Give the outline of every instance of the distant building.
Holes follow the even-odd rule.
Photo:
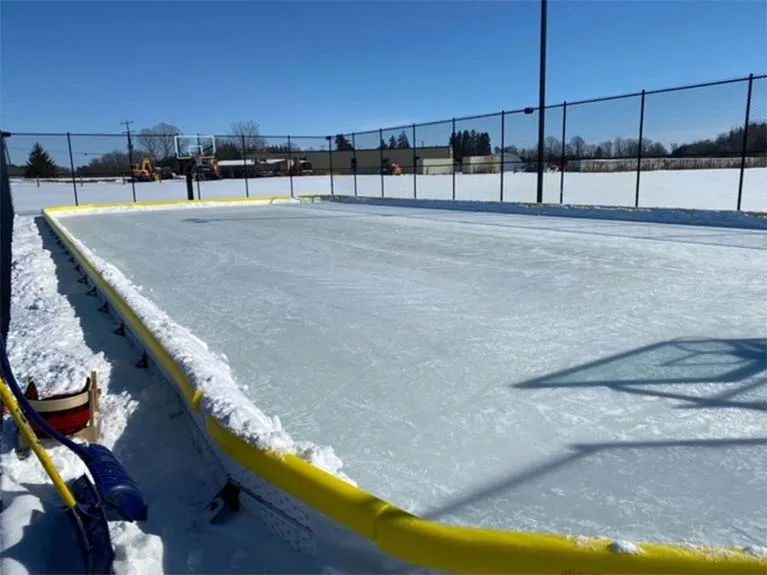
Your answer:
[[[302,159],[311,163],[314,174],[321,175],[330,173],[332,164],[332,170],[334,174],[343,175],[350,175],[354,173],[352,160],[356,158],[356,174],[379,174],[383,168],[395,163],[401,167],[404,173],[413,173],[414,168],[419,169],[423,160],[439,160],[443,163],[448,164],[452,163],[452,152],[450,146],[434,146],[436,147],[385,149],[369,149],[333,151],[332,158],[329,150],[297,150],[291,153],[292,158]],[[258,163],[275,160],[283,160],[286,156],[286,152],[256,152],[248,155],[250,160],[254,160]]]

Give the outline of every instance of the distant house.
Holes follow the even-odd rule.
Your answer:
[[[233,160],[222,160],[218,161],[219,173],[222,178],[241,178],[245,177],[246,172],[251,178],[253,174],[255,162],[253,159],[237,159]]]

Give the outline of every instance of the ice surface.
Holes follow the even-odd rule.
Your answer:
[[[711,170],[648,171],[641,174],[640,207],[686,208],[736,210],[739,169]],[[570,173],[564,174],[564,203],[634,207],[636,176],[634,172],[612,173]],[[334,175],[333,186],[335,194],[356,195],[362,196],[379,197],[387,197],[411,198],[413,194],[413,175],[379,177],[375,175],[342,176]],[[16,180],[11,183],[17,213],[36,213],[43,207],[75,204],[72,182],[41,182],[39,188],[34,181]],[[499,201],[501,174],[456,174],[456,200]],[[134,201],[131,184],[118,181],[107,183],[82,181],[77,187],[79,204],[125,202]],[[742,204],[744,210],[767,211],[767,168],[752,168],[745,171]],[[161,182],[135,183],[136,201],[186,199],[185,180],[169,180]],[[504,173],[504,201],[535,202],[536,173]],[[225,197],[244,197],[246,193],[245,180],[218,180],[195,184],[195,196],[204,200]],[[450,199],[452,195],[453,177],[449,175],[417,175],[416,182],[418,199]],[[248,180],[247,193],[252,197],[291,195],[290,178],[258,178]],[[293,192],[297,195],[331,194],[330,177],[326,176],[293,177]],[[560,173],[545,173],[544,178],[544,202],[559,203]]]
[[[64,226],[98,255],[113,263],[175,320],[227,357],[237,379],[263,413],[279,417],[292,437],[334,447],[346,471],[363,489],[437,521],[490,527],[699,544],[764,546],[767,541],[767,286],[767,233],[755,231],[314,203],[297,206],[213,208],[61,218]]]

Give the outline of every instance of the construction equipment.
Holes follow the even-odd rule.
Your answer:
[[[140,165],[133,165],[131,168],[131,177],[134,182],[144,182],[159,181],[167,179],[173,179],[175,176],[171,169],[166,167],[155,167],[150,158],[144,158]]]

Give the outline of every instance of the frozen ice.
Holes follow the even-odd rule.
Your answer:
[[[606,537],[619,540],[658,540],[710,545],[763,545],[767,540],[767,349],[766,233],[757,231],[332,204],[197,209],[60,218],[64,226],[96,254],[113,264],[174,320],[206,342],[214,353],[226,354],[236,381],[262,412],[278,419],[293,438],[333,447],[348,475],[364,489],[425,517],[447,523]]]

